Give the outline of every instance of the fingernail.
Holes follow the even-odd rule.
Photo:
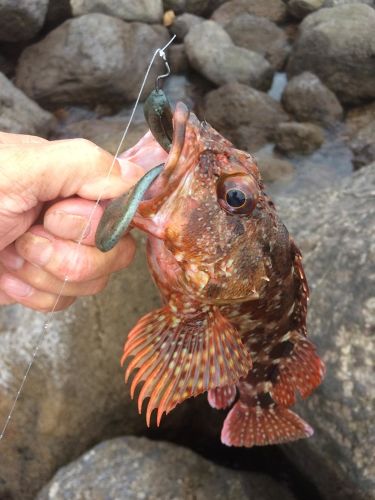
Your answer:
[[[26,249],[26,258],[31,262],[37,265],[41,266],[45,266],[49,261],[52,255],[53,247],[51,241],[47,238],[30,233],[28,233],[23,237],[27,239],[25,243]]]
[[[48,229],[49,226],[52,230],[54,225],[58,227],[59,236],[67,238],[73,240],[77,240],[82,239],[86,237],[90,230],[90,225],[87,217],[81,215],[75,214],[71,214],[61,210],[57,210],[50,213],[46,216],[45,225]]]
[[[12,297],[16,296],[21,297],[29,296],[34,291],[33,287],[13,276],[9,274],[3,274],[0,279],[0,286],[3,291]]]

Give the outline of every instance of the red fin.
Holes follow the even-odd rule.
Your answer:
[[[289,407],[295,403],[295,393],[297,389],[303,398],[307,398],[322,381],[325,372],[325,368],[323,363],[316,353],[314,345],[303,335],[297,332],[292,332],[289,336],[284,336],[283,342],[276,346],[275,350],[280,348],[284,343],[287,349],[292,351],[288,355],[274,359],[274,363],[277,362],[277,374],[271,390],[271,394],[274,401],[283,406]]]
[[[230,406],[234,401],[236,396],[237,390],[235,385],[231,385],[229,386],[225,386],[212,389],[208,391],[208,401],[211,407],[219,410],[224,409]]]
[[[131,396],[133,397],[136,385],[144,383],[138,398],[138,407],[140,412],[145,398],[150,397],[147,408],[146,420],[149,426],[152,411],[157,408],[157,420],[158,426],[163,413],[167,413],[184,400],[219,386],[235,384],[240,378],[245,376],[251,367],[251,358],[236,329],[223,317],[218,308],[212,307],[193,316],[184,316],[172,311],[171,307],[167,306],[147,315],[140,320],[130,333],[126,342],[121,363],[133,356],[126,371],[125,380],[127,381],[134,369],[138,369],[131,386]]]
[[[290,410],[274,404],[264,408],[260,405],[250,406],[239,400],[230,411],[225,419],[221,435],[221,439],[222,443],[228,446],[246,447],[259,446],[283,443],[303,438],[310,437],[313,433],[312,428],[298,416]]]

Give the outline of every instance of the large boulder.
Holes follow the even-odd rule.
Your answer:
[[[276,23],[281,23],[286,20],[287,14],[287,8],[285,3],[281,0],[266,0],[268,2],[256,0],[231,0],[220,6],[212,15],[212,19],[223,25],[227,24],[231,20],[239,15],[246,13],[260,17],[264,17]]]
[[[273,140],[276,128],[279,123],[286,121],[288,117],[279,104],[266,94],[241,84],[228,84],[206,94],[203,105],[202,116],[216,129],[235,144],[238,148],[254,152],[268,142]]]
[[[35,102],[28,98],[25,94],[12,84],[4,74],[0,73],[0,131],[22,134],[38,135],[46,137],[55,121],[53,115],[43,109]]]
[[[156,48],[163,46],[168,41],[168,32],[163,26],[138,23],[127,23],[119,19],[102,14],[88,14],[67,21],[51,32],[40,42],[25,49],[20,58],[16,74],[16,84],[28,95],[46,107],[53,107],[66,104],[95,105],[99,103],[107,103],[129,102],[135,100],[151,57]],[[155,76],[165,69],[161,60],[157,58],[153,67],[145,88],[145,94],[151,90],[154,84]]]
[[[275,141],[277,149],[278,149],[286,153],[293,153],[298,152],[307,154],[312,152],[320,147],[324,141],[324,137],[323,130],[318,126],[312,123],[288,122],[286,123],[280,123],[275,132]]]
[[[226,31],[219,25],[213,21],[205,21],[193,26],[188,33],[185,39],[185,44],[187,56],[192,67],[216,85],[222,85],[229,82],[237,82],[249,85],[255,88],[266,90],[270,87],[272,81],[273,71],[271,66],[265,58],[260,54],[235,45]]]
[[[163,7],[162,0],[83,0],[70,0],[72,11],[74,16],[79,16],[92,13],[102,13],[128,21],[134,21],[150,23],[156,23],[162,21],[163,11]]]
[[[46,16],[48,5],[48,0],[0,0],[0,41],[11,42],[17,42],[29,40],[35,36],[39,32],[43,25]]]
[[[375,36],[375,10],[365,4],[354,4],[322,9],[305,18],[300,27],[300,34],[294,46],[290,56],[287,68],[290,77],[306,71],[310,71],[318,76],[337,96],[343,103],[353,103],[373,99],[375,95]]]
[[[252,15],[246,13],[232,19],[229,23],[225,25],[225,29],[236,45],[261,54],[265,57],[276,70],[282,69],[289,52],[289,47],[286,35],[284,31],[266,18]]]
[[[282,95],[282,103],[287,112],[293,115],[299,121],[307,121],[325,126],[331,126],[343,118],[343,109],[335,94],[324,85],[317,76],[309,72],[305,72],[300,75],[293,77],[287,84]]]
[[[294,462],[319,488],[322,498],[340,500],[369,500],[375,498],[375,478],[373,417],[375,398],[373,363],[375,352],[374,332],[375,324],[375,272],[375,198],[375,162],[332,187],[299,199],[279,198],[277,204],[282,218],[300,246],[305,257],[304,261],[311,292],[308,320],[308,330],[326,364],[327,372],[325,379],[315,394],[298,406],[297,411],[316,429],[313,438],[288,445],[285,449]]]
[[[83,500],[88,497],[97,500],[140,499],[156,500],[161,499],[172,500],[203,499],[228,500],[232,499],[245,500],[291,500],[295,498],[288,490],[269,477],[256,473],[239,472],[215,465],[189,450],[169,443],[150,441],[144,438],[126,437],[103,442],[89,451],[74,462],[61,469],[39,494],[36,500]]]

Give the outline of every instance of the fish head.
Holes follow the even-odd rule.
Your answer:
[[[174,113],[174,135],[171,149],[163,171],[151,187],[140,205],[133,224],[160,239],[174,260],[174,269],[178,271],[179,286],[190,296],[207,303],[214,304],[243,301],[252,297],[257,298],[267,284],[272,248],[289,246],[289,237],[283,225],[279,224],[273,204],[264,192],[260,174],[254,157],[248,153],[237,149],[206,122],[202,122],[180,102]]]

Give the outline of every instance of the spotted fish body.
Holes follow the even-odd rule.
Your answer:
[[[127,363],[126,380],[132,375],[131,396],[139,386],[138,407],[141,412],[143,401],[148,398],[146,417],[149,425],[153,410],[157,410],[157,420],[187,398],[207,392],[210,405],[218,409],[231,408],[225,420],[221,437],[224,444],[236,446],[247,446],[273,444],[310,436],[313,430],[299,417],[289,409],[295,402],[297,392],[306,398],[322,380],[324,367],[306,335],[308,288],[302,265],[301,254],[277,215],[274,205],[265,192],[255,160],[250,154],[240,151],[205,122],[201,122],[179,102],[174,113],[173,143],[164,169],[147,193],[133,220],[133,225],[148,233],[148,259],[150,270],[163,298],[163,307],[143,317],[129,334],[124,350],[123,363]]]

